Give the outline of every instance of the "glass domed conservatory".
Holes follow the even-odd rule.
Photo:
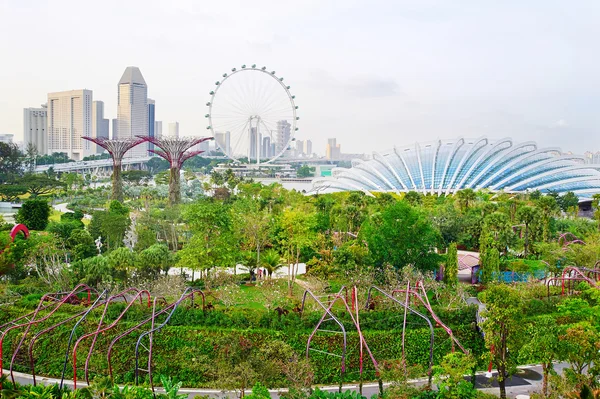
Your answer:
[[[353,160],[351,168],[333,168],[331,177],[314,179],[312,192],[362,191],[369,195],[373,192],[397,192],[418,191],[424,194],[449,194],[462,189],[488,189],[492,191],[519,192],[534,191],[562,193],[572,191],[580,197],[590,198],[594,193],[600,193],[600,165],[585,164],[583,156],[561,154],[559,147],[540,148],[535,142],[514,143],[510,138],[495,140],[482,137],[476,139],[460,138],[452,140],[437,140],[432,142],[418,143],[381,152],[374,152],[371,161]]]

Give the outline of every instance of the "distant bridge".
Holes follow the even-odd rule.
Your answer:
[[[111,158],[107,159],[88,161],[81,161],[65,163],[36,166],[35,173],[46,173],[51,167],[57,173],[66,173],[73,172],[83,174],[89,174],[100,177],[104,176],[107,177],[111,175],[113,167]],[[124,158],[122,162],[122,167],[124,171],[135,169],[145,169],[145,163],[149,161],[152,157],[140,157],[136,158]]]

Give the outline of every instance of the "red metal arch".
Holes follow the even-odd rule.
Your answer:
[[[13,243],[18,233],[23,233],[25,239],[29,239],[30,233],[27,227],[23,224],[16,224],[11,230],[10,234],[11,240]]]

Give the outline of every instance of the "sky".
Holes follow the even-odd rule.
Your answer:
[[[0,0],[0,133],[14,133],[22,141],[23,108],[45,104],[48,92],[87,88],[93,90],[94,100],[104,100],[106,117],[115,119],[117,108],[117,84],[127,65],[139,66],[148,86],[149,97],[156,100],[156,119],[166,123],[179,121],[181,135],[196,136],[206,135],[205,105],[216,80],[234,67],[255,63],[277,71],[293,89],[300,118],[296,139],[312,139],[314,152],[324,153],[327,138],[336,137],[344,153],[372,152],[421,141],[486,135],[492,138],[512,137],[516,141],[536,140],[540,147],[557,147],[578,153],[600,150],[600,3],[596,0],[507,0],[501,1],[471,0],[252,0],[209,1],[205,0],[105,0],[98,2],[67,0]]]

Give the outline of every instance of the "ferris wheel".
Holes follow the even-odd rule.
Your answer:
[[[281,156],[290,145],[298,128],[297,123],[298,119],[295,98],[290,92],[290,87],[284,82],[284,78],[276,76],[276,71],[268,71],[266,67],[258,67],[254,64],[250,66],[242,65],[240,69],[234,68],[228,73],[222,74],[222,80],[216,82],[214,90],[210,91],[211,98],[207,104],[208,112],[205,116],[208,120],[208,128],[215,140],[216,146],[232,160],[258,164],[271,162]]]

